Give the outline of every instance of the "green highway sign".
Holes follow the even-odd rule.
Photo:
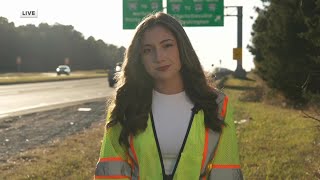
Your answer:
[[[163,9],[162,0],[123,0],[123,29],[135,29],[139,22],[148,14],[153,12],[162,11]]]
[[[224,1],[222,0],[167,0],[167,13],[176,17],[182,22],[183,26],[223,26],[224,24]]]

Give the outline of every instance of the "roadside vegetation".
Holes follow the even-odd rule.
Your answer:
[[[73,70],[90,70],[102,68],[109,69],[114,67],[116,63],[123,59],[125,50],[123,46],[119,47],[115,45],[107,43],[100,39],[97,39],[92,36],[85,38],[83,34],[76,29],[75,29],[73,25],[64,25],[58,22],[53,24],[49,24],[45,22],[38,24],[17,25],[5,17],[0,17],[0,53],[0,57],[1,61],[0,72],[34,72],[51,71],[60,65],[65,64],[69,64]]]
[[[252,27],[251,40],[252,44],[247,46],[254,57],[255,71],[268,85],[268,86],[281,91],[287,98],[298,103],[308,103],[312,101],[319,101],[320,85],[320,38],[319,34],[320,22],[320,0],[262,0],[265,5],[261,8],[256,7],[257,17]]]
[[[6,73],[0,74],[0,85],[10,84],[25,83],[41,82],[56,81],[64,80],[83,79],[88,78],[107,77],[107,74],[108,75],[106,70],[91,70],[87,71],[74,71],[69,75],[62,75],[58,76],[57,74],[52,72],[42,73]]]
[[[249,79],[243,80],[229,78],[224,85],[226,94],[230,96],[231,101],[235,108],[235,119],[237,126],[242,166],[246,179],[320,179],[320,123],[310,118],[306,118],[303,112],[310,114],[314,114],[313,108],[301,107],[297,107],[283,96],[280,92],[273,89],[269,89],[257,75],[249,74]]]
[[[273,91],[266,88],[261,80],[251,72],[246,80],[235,79],[229,75],[223,82],[222,87],[223,91],[227,94],[235,110],[235,119],[239,141],[241,163],[244,175],[246,179],[320,179],[320,124],[312,119],[304,117],[302,110],[285,103],[283,96]],[[97,162],[99,153],[101,140],[104,129],[104,121],[92,124],[92,127],[67,138],[58,140],[50,146],[45,146],[24,152],[12,158],[6,163],[0,165],[0,179],[92,179],[96,162]],[[314,113],[307,109],[303,110],[307,113]]]

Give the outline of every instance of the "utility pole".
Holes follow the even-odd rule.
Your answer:
[[[243,7],[241,6],[225,6],[225,8],[237,8],[237,15],[224,15],[227,16],[236,16],[237,18],[237,49],[238,47],[241,51],[240,56],[241,57],[237,59],[237,67],[235,71],[234,75],[239,78],[245,78],[246,76],[246,71],[243,69],[242,64],[242,30],[243,24],[242,26],[243,11]]]

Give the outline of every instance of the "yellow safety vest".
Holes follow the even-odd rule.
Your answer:
[[[118,143],[119,137],[121,130],[121,126],[119,123],[107,129],[104,135],[100,153],[100,157],[96,167],[95,175],[95,179],[146,180],[203,180],[207,179],[212,180],[233,180],[244,179],[240,167],[237,140],[232,109],[228,102],[228,97],[219,92],[219,95],[217,99],[219,116],[218,118],[225,121],[226,125],[222,128],[222,133],[215,132],[210,129],[205,127],[203,110],[193,111],[188,130],[179,154],[176,165],[171,176],[165,175],[162,159],[160,154],[160,150],[155,131],[152,115],[151,112],[148,121],[148,125],[145,131],[135,136],[129,136],[130,149],[126,149]]]

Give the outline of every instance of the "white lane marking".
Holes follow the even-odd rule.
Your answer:
[[[41,103],[39,104],[30,106],[26,106],[21,108],[17,108],[9,111],[1,112],[0,110],[0,117],[2,117],[4,115],[9,116],[5,114],[7,114],[15,112],[27,110],[46,106],[50,105],[46,103]]]

